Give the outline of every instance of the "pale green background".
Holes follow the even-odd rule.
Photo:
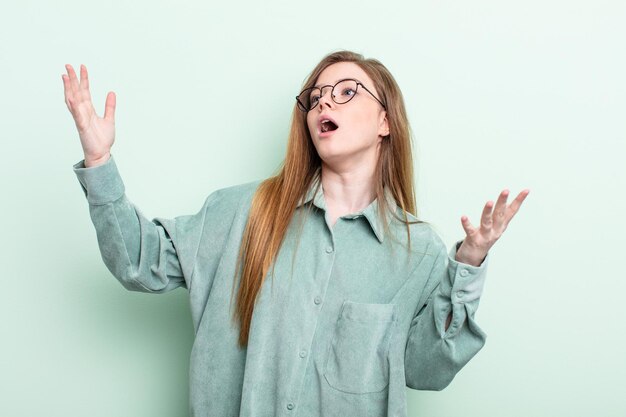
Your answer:
[[[111,276],[101,260],[86,201],[71,167],[83,157],[74,124],[64,104],[61,77],[66,63],[88,65],[95,104],[101,115],[108,90],[118,93],[117,136],[113,151],[130,199],[149,217],[196,213],[208,193],[219,188],[270,176],[282,160],[293,101],[307,73],[324,54],[343,47],[383,60],[403,89],[416,141],[418,204],[422,218],[435,224],[448,245],[464,235],[459,219],[464,213],[477,225],[483,204],[508,186],[514,195],[527,186],[532,190],[524,206],[492,253],[488,279],[477,320],[489,336],[486,345],[444,392],[409,391],[409,415],[434,417],[623,416],[626,367],[624,304],[626,289],[623,261],[625,160],[626,61],[624,50],[626,7],[623,1],[538,0],[514,2],[497,0],[392,2],[372,1],[262,2],[86,1],[4,1],[0,7],[0,115],[2,146],[2,265],[0,369],[0,416],[170,417],[187,415],[187,365],[193,335],[185,290],[158,296],[128,292]]]

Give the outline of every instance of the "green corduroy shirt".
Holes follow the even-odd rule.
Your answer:
[[[273,276],[271,268],[257,298],[247,348],[238,347],[239,326],[232,318],[235,302],[230,303],[237,258],[253,195],[261,181],[226,187],[210,194],[197,214],[148,220],[129,200],[113,157],[101,166],[85,168],[83,160],[72,166],[86,196],[104,264],[126,289],[159,294],[182,286],[188,291],[195,336],[190,359],[190,412],[193,417],[291,417],[406,416],[406,389],[441,390],[449,384],[460,369],[484,346],[486,336],[474,320],[484,282],[488,256],[478,268],[455,261],[459,241],[448,254],[444,243],[428,223],[411,224],[411,252],[407,251],[406,225],[388,216],[387,221],[392,238],[384,234],[376,199],[362,211],[339,217],[332,228],[327,222],[323,189],[318,180],[300,201],[275,262]],[[392,207],[401,218],[403,214],[387,193]],[[447,331],[444,324],[450,312],[453,318]],[[294,256],[298,234],[301,238]],[[408,220],[418,220],[408,213]]]

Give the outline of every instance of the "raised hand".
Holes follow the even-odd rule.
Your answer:
[[[456,254],[456,260],[465,263],[479,267],[486,256],[488,251],[503,234],[511,220],[517,212],[530,191],[526,189],[519,193],[510,205],[506,205],[509,191],[505,189],[501,192],[494,208],[492,201],[488,201],[483,209],[480,226],[477,228],[473,227],[467,216],[462,216],[461,221],[463,227],[466,233],[466,237],[458,250]]]
[[[114,119],[116,102],[115,92],[109,92],[106,97],[104,118],[98,117],[91,99],[87,69],[83,64],[80,68],[80,82],[72,66],[66,65],[67,74],[62,74],[66,104],[74,119],[79,135],[84,154],[85,166],[88,167],[103,164],[110,156],[110,151],[115,139],[115,123]]]

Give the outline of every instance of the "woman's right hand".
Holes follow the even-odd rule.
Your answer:
[[[109,92],[106,97],[104,118],[97,117],[91,98],[87,69],[83,64],[80,69],[80,83],[72,66],[67,63],[66,67],[67,73],[62,75],[66,104],[74,119],[79,135],[84,154],[85,166],[89,167],[103,164],[110,158],[110,151],[115,139],[115,123],[114,119],[116,102],[115,92]]]

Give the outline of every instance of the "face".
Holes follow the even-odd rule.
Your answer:
[[[319,100],[317,106],[307,113],[307,124],[314,145],[321,159],[326,163],[339,163],[343,165],[347,162],[377,161],[378,147],[383,137],[389,134],[388,124],[385,111],[379,102],[361,86],[358,86],[357,92],[349,102],[342,104],[335,103],[331,97],[331,87],[324,88],[323,95]],[[340,80],[347,78],[352,78],[359,81],[380,100],[380,95],[375,88],[372,80],[357,64],[350,62],[340,62],[327,67],[318,77],[315,86],[334,85]],[[330,119],[337,129],[327,131],[322,122],[326,119]]]

